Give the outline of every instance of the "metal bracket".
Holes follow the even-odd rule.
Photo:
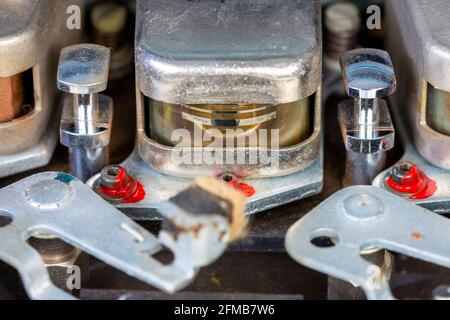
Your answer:
[[[175,225],[183,222],[191,223],[202,222],[205,226],[195,234],[190,233],[190,229],[178,230],[177,237],[170,237],[172,231],[164,229],[157,238],[121,213],[94,193],[90,188],[72,176],[64,173],[48,173],[34,175],[0,190],[0,259],[17,269],[23,281],[25,289],[32,299],[72,299],[73,297],[55,286],[51,281],[42,258],[27,242],[28,237],[39,234],[51,234],[114,267],[138,279],[169,293],[173,293],[189,284],[196,274],[199,267],[209,264],[221,254],[232,237],[231,222],[222,215],[211,213],[194,216],[179,207],[177,212],[167,213],[162,206],[161,211],[170,215],[167,219]],[[166,266],[152,256],[162,250],[164,246],[173,251],[174,261]],[[196,251],[196,256],[188,254]],[[212,238],[219,233],[220,237]],[[205,243],[205,237],[210,241]]]
[[[287,176],[259,179],[242,179],[241,181],[251,185],[255,189],[256,193],[251,197],[247,199],[247,213],[252,214],[266,210],[294,201],[315,195],[321,191],[323,186],[323,140],[321,137],[321,143],[319,155],[312,165],[301,171]],[[148,194],[142,201],[135,203],[121,203],[114,206],[135,220],[160,220],[161,217],[156,210],[160,202],[164,201],[173,196],[188,186],[192,180],[187,178],[182,178],[165,175],[153,169],[144,162],[135,150],[125,162],[120,165],[125,168],[129,175],[136,177],[144,187]],[[86,183],[92,187],[95,181],[100,177],[98,173]]]
[[[450,171],[435,166],[426,161],[418,152],[414,145],[412,137],[407,128],[405,123],[406,119],[401,114],[401,108],[398,108],[397,101],[396,99],[390,99],[389,103],[392,107],[391,112],[394,118],[396,129],[404,150],[404,153],[400,161],[407,161],[414,164],[431,179],[435,181],[437,185],[437,190],[430,198],[413,200],[407,199],[411,202],[434,212],[442,214],[450,212]],[[389,188],[386,184],[386,180],[390,174],[391,168],[389,168],[382,172],[373,180],[372,185],[376,187],[390,191]]]
[[[291,227],[287,233],[285,244],[288,254],[295,260],[303,265],[334,277],[360,285],[368,299],[393,299],[388,281],[382,272],[376,273],[376,267],[360,256],[361,252],[371,248],[382,248],[439,265],[450,268],[450,236],[448,232],[450,225],[450,220],[408,202],[398,197],[378,188],[367,186],[356,186],[344,189],[334,194]]]

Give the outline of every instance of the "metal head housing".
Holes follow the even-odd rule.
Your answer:
[[[204,1],[164,0],[144,1],[137,2],[136,59],[138,87],[143,94],[155,100],[178,104],[200,104],[211,103],[220,104],[249,103],[277,104],[297,101],[312,94],[319,88],[321,81],[321,44],[320,2],[315,0],[252,0]]]
[[[50,159],[57,142],[57,128],[51,124],[57,123],[58,114],[55,110],[59,94],[54,84],[56,73],[56,67],[57,55],[62,47],[80,41],[81,35],[80,30],[70,30],[67,26],[67,9],[71,6],[77,7],[82,12],[84,8],[84,0],[50,0],[46,1],[32,0],[7,0],[0,2],[0,77],[12,77],[26,72],[30,74],[29,80],[26,84],[33,88],[33,94],[29,94],[26,98],[33,99],[30,111],[16,118],[11,121],[0,123],[0,135],[4,143],[0,144],[0,173],[1,177],[32,169],[47,164]]]
[[[393,47],[394,43],[389,44],[392,54],[404,45],[409,58],[413,60],[418,69],[417,72],[422,75],[425,79],[435,87],[446,91],[450,91],[450,37],[448,19],[450,12],[450,6],[448,0],[436,0],[432,1],[422,0],[391,0],[387,2],[389,15],[388,19],[398,19],[395,23],[400,27],[398,31],[396,26],[391,35],[398,35],[391,38],[395,41],[396,47]],[[388,21],[391,28],[395,27],[393,21]],[[403,40],[399,41],[399,34]]]
[[[386,43],[396,68],[401,88],[396,96],[398,105],[401,110],[401,117],[407,119],[411,137],[414,141],[414,146],[423,158],[437,167],[450,170],[450,155],[448,146],[450,142],[448,127],[449,120],[448,111],[448,98],[450,94],[450,38],[448,18],[450,14],[450,6],[448,1],[444,0],[429,1],[421,0],[398,0],[386,2],[387,22],[391,31],[387,35]]]

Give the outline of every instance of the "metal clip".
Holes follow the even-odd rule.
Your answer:
[[[220,196],[204,191],[201,183],[185,191],[196,198],[202,199],[194,211],[190,210],[183,193],[161,208],[161,213],[171,219],[171,224],[180,228],[178,232],[165,228],[157,238],[134,222],[98,196],[87,186],[72,176],[64,173],[39,173],[0,190],[0,244],[0,258],[19,271],[28,295],[34,299],[69,299],[73,297],[54,285],[51,281],[42,257],[25,240],[37,234],[50,234],[77,248],[134,277],[169,293],[173,293],[189,284],[195,276],[199,267],[212,262],[225,250],[226,244],[241,233],[243,228],[236,228],[232,221],[239,222],[238,226],[245,226],[244,200],[242,196],[224,184],[219,191],[224,193]],[[153,256],[166,246],[173,251],[174,259],[172,263],[164,265]],[[202,203],[216,204],[212,208],[221,208],[222,212],[206,211]],[[177,207],[177,212],[165,211]],[[231,192],[233,196],[228,198],[226,192]]]
[[[285,242],[287,252],[295,260],[305,266],[343,280],[349,281],[361,286],[368,299],[389,299],[393,298],[386,276],[381,272],[377,272],[378,268],[361,257],[361,252],[370,248],[381,248],[450,268],[450,236],[448,232],[450,225],[450,221],[445,218],[417,206],[378,188],[367,186],[356,186],[344,189],[334,194],[293,225],[288,231]],[[317,239],[326,240],[319,243]]]

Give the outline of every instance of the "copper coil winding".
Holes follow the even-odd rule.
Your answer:
[[[24,94],[23,87],[24,89],[24,83],[23,79],[22,74],[18,74],[10,77],[0,77],[0,123],[8,122],[13,120],[19,117],[23,114]]]

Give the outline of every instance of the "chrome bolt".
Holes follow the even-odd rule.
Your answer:
[[[108,97],[97,94],[106,89],[108,77],[110,60],[110,49],[94,44],[80,44],[64,48],[61,53],[59,63],[57,79],[58,89],[73,95],[72,103],[65,104],[61,124],[61,143],[69,148],[69,153],[71,173],[84,182],[103,168],[108,162],[107,146],[109,142],[110,133],[109,129],[112,119],[112,100]]]
[[[396,91],[396,78],[390,57],[386,51],[375,49],[356,49],[343,54],[340,58],[340,62],[345,88],[349,96],[353,98],[342,102],[339,106],[339,120],[344,141],[347,152],[345,175],[343,182],[345,186],[363,184],[370,184],[372,180],[384,167],[386,159],[385,151],[392,149],[394,145],[395,131],[387,104],[383,98]]]
[[[396,91],[396,79],[390,56],[386,51],[375,49],[356,49],[343,54],[340,58],[340,62],[345,88],[349,96],[355,98],[355,108],[357,111],[357,122],[360,126],[360,138],[365,139],[369,139],[373,138],[373,126],[379,119],[379,99],[390,95]]]
[[[96,134],[95,123],[98,119],[99,114],[98,95],[99,92],[106,90],[109,70],[110,53],[110,49],[105,47],[93,44],[80,44],[64,48],[61,53],[59,63],[57,79],[58,88],[62,91],[73,94],[73,104],[74,116],[76,120],[77,130],[79,134]]]

